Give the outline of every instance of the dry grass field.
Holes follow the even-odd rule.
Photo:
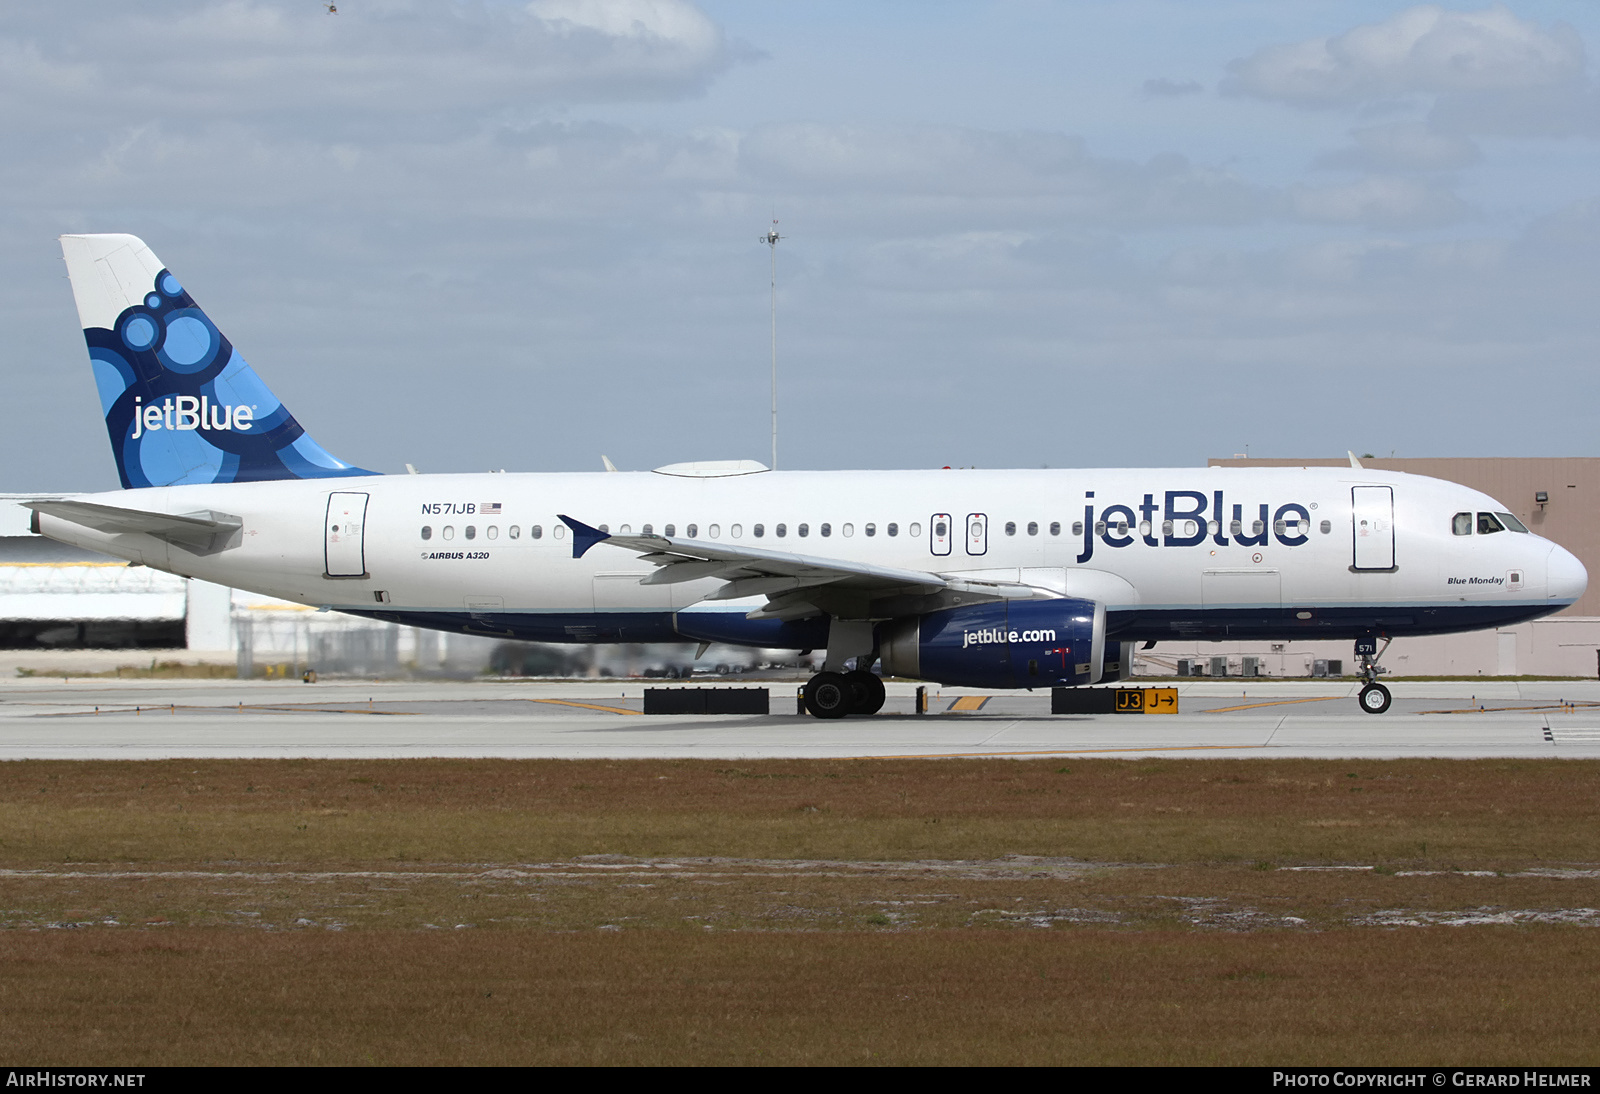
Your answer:
[[[8,1063],[1064,1063],[1595,1063],[1600,1042],[1600,867],[1600,764],[1578,761],[318,761],[196,761],[0,764],[0,1056]]]

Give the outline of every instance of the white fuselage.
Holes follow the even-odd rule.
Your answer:
[[[1454,631],[1505,624],[1559,610],[1582,594],[1587,574],[1570,552],[1530,532],[1456,534],[1455,514],[1504,513],[1505,507],[1480,492],[1430,478],[1352,468],[769,472],[695,478],[657,473],[438,474],[163,487],[80,496],[78,500],[172,514],[223,513],[243,520],[232,546],[202,555],[147,534],[100,532],[44,514],[38,529],[48,536],[165,570],[306,604],[457,630],[569,641],[714,637],[739,641],[737,622],[764,599],[706,601],[724,582],[714,578],[671,584],[639,584],[655,568],[635,552],[603,543],[577,559],[559,513],[615,533],[646,531],[944,575],[979,573],[1104,602],[1111,635],[1127,640],[1227,634],[1289,639]],[[341,520],[329,507],[334,494],[364,496],[364,511]],[[1368,519],[1373,498],[1392,498],[1392,529]],[[748,637],[751,645],[783,645],[771,629]],[[815,630],[793,635],[794,647],[814,645]]]

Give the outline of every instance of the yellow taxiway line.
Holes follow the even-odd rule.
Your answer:
[[[1231,712],[1265,707],[1327,701],[1342,698],[1346,696],[1329,696],[1267,701],[1207,710],[1196,712],[1204,714]]]
[[[526,700],[532,702],[561,705],[589,709],[611,713],[629,715],[642,715],[643,711],[557,699],[544,699],[535,698]]]

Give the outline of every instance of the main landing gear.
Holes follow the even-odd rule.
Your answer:
[[[817,674],[804,686],[803,695],[806,708],[813,716],[820,718],[841,718],[851,714],[866,715],[875,714],[883,706],[886,693],[881,679],[871,671],[857,670],[843,673],[826,671]]]
[[[1378,649],[1376,639],[1368,637],[1355,640],[1355,655],[1359,666],[1358,673],[1366,682],[1358,696],[1358,701],[1364,713],[1379,714],[1386,712],[1390,707],[1392,698],[1388,689],[1377,681],[1377,676],[1386,671],[1379,663],[1381,657],[1393,639],[1385,638],[1382,650]]]

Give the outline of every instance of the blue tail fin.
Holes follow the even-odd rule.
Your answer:
[[[66,235],[61,241],[118,470],[124,488],[188,484],[374,475],[333,457],[310,437],[143,242],[131,235]]]

